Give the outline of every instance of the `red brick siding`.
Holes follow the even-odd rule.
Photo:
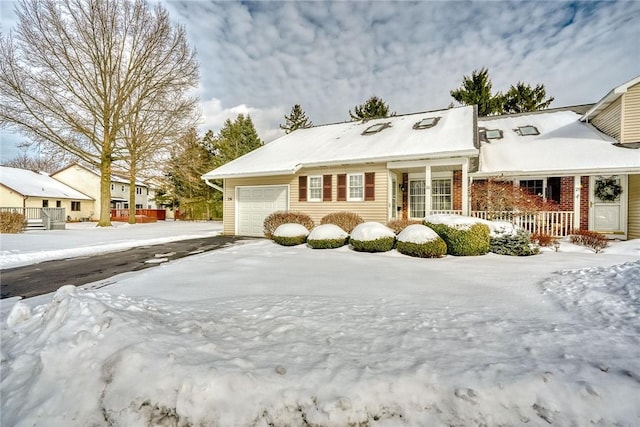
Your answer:
[[[589,213],[589,176],[582,176],[580,179],[581,188],[580,193],[580,221],[579,228],[586,230],[588,229]]]
[[[458,170],[453,171],[453,178],[452,199],[452,210],[462,210],[462,171]]]
[[[570,177],[561,177],[560,186],[560,198],[559,211],[573,211],[574,207],[574,177],[568,176]]]

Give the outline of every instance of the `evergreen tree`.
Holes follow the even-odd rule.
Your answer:
[[[364,121],[377,118],[383,118],[395,115],[395,113],[390,114],[388,105],[380,98],[374,95],[362,104],[354,106],[354,114],[349,109],[349,114],[352,120],[360,120]]]
[[[536,111],[548,108],[551,103],[554,99],[553,97],[546,99],[546,91],[543,84],[537,84],[534,89],[528,84],[519,81],[515,86],[512,85],[509,90],[504,96],[504,113],[519,113]]]
[[[204,144],[215,156],[215,166],[218,167],[254,150],[262,146],[263,142],[259,138],[252,121],[250,115],[239,114],[234,122],[229,119],[226,120],[224,125],[217,135],[206,133]]]
[[[304,111],[299,104],[295,104],[292,108],[289,116],[285,115],[285,124],[281,124],[279,128],[285,130],[286,135],[298,129],[303,128],[308,128],[313,126],[313,123],[309,120]]]
[[[460,88],[450,91],[451,96],[458,102],[465,105],[478,105],[478,116],[485,116],[502,112],[503,97],[501,93],[491,94],[492,84],[486,67],[479,70],[473,70],[471,77],[464,75],[462,85]]]

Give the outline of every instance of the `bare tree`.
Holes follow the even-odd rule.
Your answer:
[[[44,172],[49,173],[53,173],[68,164],[76,160],[73,156],[56,146],[44,145],[37,146],[37,152],[33,152],[34,144],[24,144],[22,143],[18,145],[20,152],[13,158],[7,161],[3,165],[5,166]]]
[[[179,88],[177,99],[183,100],[185,88],[194,88],[198,80],[198,68],[194,51],[188,47],[184,28],[172,26],[166,9],[159,4],[152,10],[145,0],[21,0],[16,10],[19,22],[14,34],[0,35],[0,126],[19,131],[35,141],[49,141],[101,170],[100,188],[101,200],[99,226],[110,226],[110,180],[113,161],[124,160],[126,152],[119,143],[124,127],[132,121],[132,115],[139,112],[134,99],[154,98],[174,102],[172,89]]]

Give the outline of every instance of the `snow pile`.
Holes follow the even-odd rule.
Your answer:
[[[306,227],[300,224],[294,223],[288,223],[286,224],[282,224],[275,229],[273,235],[277,237],[291,237],[308,236],[309,232]]]
[[[363,241],[371,241],[380,239],[385,238],[393,237],[395,239],[396,235],[395,235],[394,231],[382,224],[377,222],[365,222],[358,225],[352,230],[351,237],[352,240]]]
[[[333,224],[323,224],[318,226],[317,226],[312,230],[308,236],[308,240],[333,240],[346,239],[349,235],[348,233],[338,226]]]
[[[398,235],[397,240],[399,241],[411,243],[421,244],[435,240],[439,237],[437,233],[428,227],[420,224],[411,224],[403,229]]]
[[[489,227],[491,237],[498,237],[506,234],[515,235],[517,232],[517,226],[507,221],[491,221],[478,218],[453,214],[432,214],[434,215],[429,215],[424,218],[425,221],[434,224],[443,224],[453,228],[464,229],[469,229],[474,224],[479,223],[487,225]]]

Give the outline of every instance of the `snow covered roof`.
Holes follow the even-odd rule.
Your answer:
[[[625,148],[613,145],[616,140],[600,132],[589,124],[580,121],[580,115],[568,110],[540,112],[493,118],[483,117],[478,119],[478,127],[490,130],[497,129],[502,131],[502,138],[481,141],[480,163],[479,171],[475,176],[490,175],[523,175],[539,173],[556,173],[560,174],[597,172],[598,173],[640,173],[640,149]],[[522,136],[518,128],[532,125],[540,134]]]
[[[49,198],[84,200],[93,200],[92,198],[56,180],[45,174],[32,172],[32,171],[23,169],[0,166],[0,183],[23,196]]]
[[[94,168],[75,162],[74,162],[55,172],[51,175],[55,175],[71,167],[75,166],[80,167],[99,177],[101,175],[100,171]],[[129,179],[124,177],[118,176],[120,175],[111,174],[110,180],[112,183],[116,183],[129,184]],[[135,179],[136,186],[149,187],[143,180]]]
[[[597,115],[605,109],[612,103],[616,101],[619,97],[626,93],[629,88],[639,83],[640,83],[640,76],[638,76],[617,87],[613,89],[599,101],[579,119],[582,121],[587,121],[589,118]]]
[[[404,115],[372,120],[366,122],[356,121],[299,129],[235,160],[205,174],[201,178],[206,179],[293,174],[301,168],[340,164],[355,164],[359,163],[472,155],[477,155],[478,151],[474,144],[474,110],[472,106],[467,106],[437,111]],[[414,127],[426,118],[439,118],[432,127],[414,129]],[[387,126],[372,127],[380,124],[389,124]]]

